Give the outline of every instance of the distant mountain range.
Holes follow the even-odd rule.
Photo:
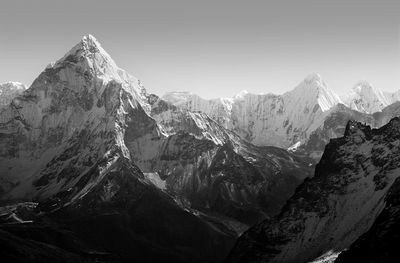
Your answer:
[[[295,150],[305,150],[311,156],[318,160],[330,138],[342,136],[346,122],[353,119],[365,122],[375,127],[379,127],[386,123],[393,116],[392,111],[396,111],[400,92],[390,93],[379,91],[366,82],[358,82],[346,96],[340,97],[326,85],[318,74],[311,74],[292,90],[281,95],[268,94],[262,95],[253,94],[243,91],[231,98],[226,98],[206,100],[194,94],[186,92],[172,92],[165,94],[162,98],[178,107],[194,111],[204,112],[224,127],[236,133],[243,138],[256,145],[263,146],[268,145]]]

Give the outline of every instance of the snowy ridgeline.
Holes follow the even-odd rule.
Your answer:
[[[337,113],[347,115],[349,119],[364,121],[364,119],[358,119],[354,112],[366,115],[381,111],[395,102],[400,100],[400,92],[390,93],[379,91],[365,81],[357,83],[351,91],[344,96],[339,96],[327,86],[318,74],[311,74],[292,90],[281,95],[267,94],[253,94],[243,91],[231,98],[223,98],[207,100],[202,98],[195,94],[187,92],[170,92],[164,95],[163,99],[181,108],[204,112],[225,127],[233,131],[254,144],[263,146],[269,145],[287,148],[292,151],[307,143],[311,134],[317,131],[331,128],[324,127],[326,120]],[[332,137],[342,136],[341,132],[337,134],[333,131],[325,131]],[[347,119],[333,125],[344,127]]]
[[[205,113],[224,127],[234,132],[244,139],[260,146],[275,146],[295,151],[306,144],[313,133],[326,129],[325,123],[328,118],[336,113],[351,115],[351,120],[355,117],[351,110],[365,114],[370,114],[381,111],[390,105],[400,100],[400,92],[389,93],[380,91],[365,81],[358,82],[349,93],[339,97],[332,89],[330,89],[318,74],[310,74],[292,90],[281,95],[269,94],[253,94],[243,91],[230,98],[222,98],[207,100],[202,98],[195,94],[187,92],[170,92],[164,95],[162,99],[180,108],[196,112],[200,111]],[[100,61],[104,63],[104,68],[96,68],[104,81],[115,80],[122,83],[136,97],[143,108],[148,112],[149,108],[145,96],[146,92],[138,80],[128,74],[123,70],[117,67],[115,63],[94,38],[88,37],[85,43],[92,41],[94,45],[99,48],[100,57],[96,58],[98,62],[89,60],[87,67],[94,65]],[[21,83],[11,83],[0,84],[0,107],[10,103],[13,98],[21,94],[26,89]],[[49,65],[49,69],[56,68],[64,61],[68,59],[80,49],[75,47],[58,61]],[[331,130],[322,132],[327,133],[333,138],[343,134]],[[343,127],[346,123],[338,123],[334,125]],[[376,127],[376,123],[368,123]],[[137,83],[134,87],[130,83]],[[76,83],[77,86],[85,83]],[[366,120],[354,118],[360,121]],[[326,134],[325,143],[328,139]],[[379,126],[385,123],[379,123]]]

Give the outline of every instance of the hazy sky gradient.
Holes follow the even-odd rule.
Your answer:
[[[346,92],[359,80],[367,80],[379,89],[392,91],[400,89],[400,1],[371,1],[367,0],[347,1],[314,1],[308,0],[280,1],[189,1],[146,0],[142,1],[112,1],[90,0],[86,1],[28,0],[1,0],[0,8],[0,82],[17,81],[30,85],[47,64],[61,57],[87,33],[94,35],[119,66],[140,79],[149,91],[161,95],[168,91],[192,91],[206,98],[231,96],[244,89],[254,93],[282,93],[291,89],[310,73],[317,72],[338,93]]]

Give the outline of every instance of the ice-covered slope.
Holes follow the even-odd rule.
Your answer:
[[[24,84],[17,82],[5,82],[7,83],[0,84],[0,108],[7,105],[11,103],[12,99],[20,95],[26,90],[26,86]]]
[[[271,220],[267,220],[253,227],[240,238],[232,252],[227,262],[308,262],[324,254],[332,252],[339,252],[348,247],[371,227],[386,205],[385,197],[391,189],[394,182],[400,175],[399,159],[400,119],[395,117],[386,125],[378,129],[372,129],[368,126],[352,121],[347,125],[344,137],[334,139],[327,145],[323,156],[316,168],[314,177],[304,182],[285,206],[279,215]]]
[[[188,93],[167,93],[163,98],[168,101],[179,107],[188,109],[194,111],[201,111],[207,114],[225,127],[235,132],[252,143],[259,145],[270,145],[288,148],[299,141],[303,142],[307,139],[311,132],[321,125],[325,117],[332,108],[337,104],[342,103],[339,97],[331,90],[326,85],[318,74],[311,74],[293,90],[282,95],[276,95],[270,94],[262,95],[258,95],[242,92],[232,98],[208,100],[204,100],[196,95]]]

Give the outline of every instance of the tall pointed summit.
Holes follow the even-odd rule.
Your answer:
[[[300,84],[296,86],[293,90],[286,93],[287,97],[293,97],[301,103],[313,104],[318,105],[322,111],[327,111],[336,105],[342,102],[338,95],[325,83],[320,75],[316,73],[312,73],[305,78]]]
[[[52,195],[56,189],[74,188],[78,179],[84,176],[84,171],[96,161],[109,157],[110,152],[121,152],[120,157],[130,158],[126,145],[122,140],[123,134],[122,126],[126,125],[128,114],[135,112],[136,116],[149,123],[150,129],[157,134],[155,122],[145,113],[150,111],[145,91],[138,80],[117,67],[115,63],[94,37],[90,35],[85,35],[82,40],[53,65],[47,67],[35,80],[29,89],[22,95],[13,100],[11,104],[0,111],[1,128],[0,133],[9,135],[2,137],[2,148],[0,157],[0,172],[3,180],[11,182],[21,182],[15,189],[3,189],[3,192],[8,192],[6,198],[29,197],[36,196],[47,197]],[[73,163],[74,172],[61,181],[59,176],[63,174],[63,166],[54,165],[49,165],[48,161],[60,155],[64,155],[63,159]],[[7,164],[10,153],[18,165],[11,170]],[[80,195],[77,187],[73,195]],[[76,150],[72,152],[67,152],[72,146]],[[136,131],[135,135],[139,137],[141,133]]]
[[[82,37],[81,41],[77,44],[68,52],[60,59],[54,64],[54,68],[63,67],[67,63],[74,63],[81,66],[83,68],[91,69],[95,70],[94,74],[107,78],[114,78],[121,79],[120,72],[121,71],[116,64],[109,54],[103,49],[101,45],[94,36],[89,34]]]

